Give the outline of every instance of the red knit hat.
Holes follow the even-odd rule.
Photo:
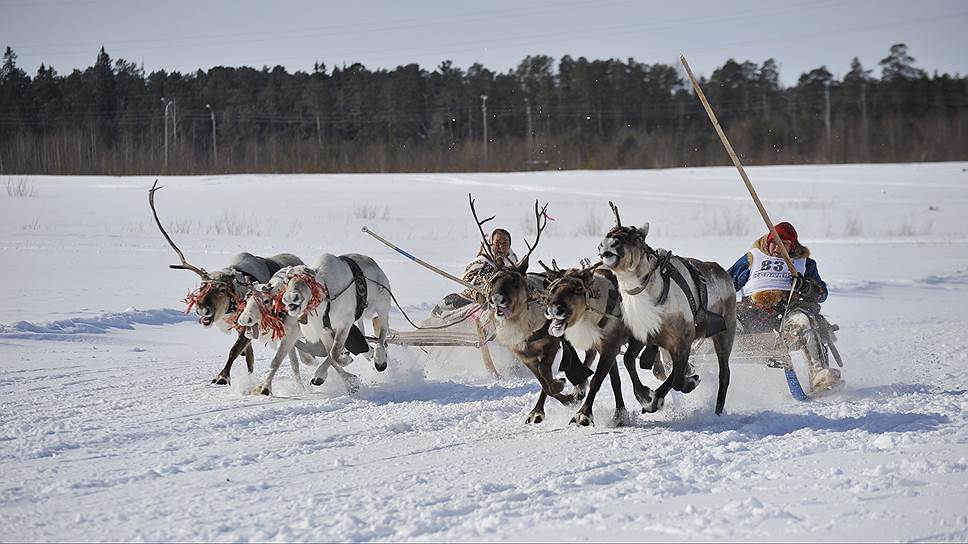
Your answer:
[[[788,222],[780,222],[774,227],[781,240],[789,241],[791,243],[791,247],[794,248],[798,246],[798,236],[796,231],[792,224]],[[772,240],[773,236],[771,232],[767,239]]]

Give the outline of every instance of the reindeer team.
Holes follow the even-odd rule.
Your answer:
[[[643,413],[660,411],[670,388],[687,394],[697,386],[700,377],[691,371],[689,356],[695,343],[711,336],[718,360],[719,382],[715,413],[723,412],[729,381],[729,358],[736,329],[734,283],[720,265],[672,255],[669,251],[653,249],[646,241],[650,226],[622,226],[618,208],[609,202],[617,222],[598,246],[599,263],[565,270],[543,266],[543,273],[529,272],[529,260],[547,224],[546,207],[535,206],[536,235],[525,256],[513,265],[501,266],[485,280],[478,297],[493,328],[493,338],[534,374],[540,386],[539,399],[525,421],[538,424],[545,419],[544,405],[548,395],[565,405],[581,404],[571,422],[584,426],[594,424],[593,404],[607,375],[616,401],[613,424],[622,425],[628,420],[616,360],[624,348],[623,362]],[[157,225],[182,262],[170,268],[191,270],[201,277],[201,286],[186,297],[189,311],[194,308],[202,325],[238,335],[224,367],[211,382],[228,385],[233,361],[244,353],[249,373],[254,372],[252,342],[265,340],[277,346],[267,376],[252,392],[270,396],[273,379],[284,358],[289,357],[294,375],[300,384],[300,364],[316,365],[310,384],[322,386],[331,367],[337,372],[351,395],[360,388],[360,380],[344,368],[352,362],[352,354],[363,354],[381,372],[387,369],[388,316],[392,294],[389,278],[372,258],[357,253],[339,256],[323,253],[312,268],[290,253],[264,258],[245,253],[235,256],[225,269],[212,273],[190,264],[161,225],[154,203],[157,182],[149,192],[149,203]],[[646,368],[658,347],[673,363],[670,373],[654,391],[640,382],[635,361]],[[563,361],[578,350],[584,352],[584,361],[570,391],[565,392],[566,381],[555,377],[553,365],[561,352]],[[485,252],[490,247],[482,224],[471,198],[471,211],[484,240]],[[364,319],[371,319],[372,337],[363,337]],[[597,364],[589,382],[587,376],[596,357]]]

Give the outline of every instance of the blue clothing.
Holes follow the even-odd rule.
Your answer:
[[[750,255],[746,254],[740,258],[729,268],[728,273],[733,281],[734,287],[737,292],[741,290],[749,280],[750,272]],[[821,292],[817,302],[823,302],[826,300],[828,293],[827,285],[821,278],[819,274],[816,261],[811,258],[807,257],[804,276],[808,279],[814,281],[821,287]]]

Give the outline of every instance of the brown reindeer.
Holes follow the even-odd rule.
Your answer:
[[[495,336],[497,341],[509,349],[515,357],[531,371],[540,383],[542,389],[537,402],[527,419],[527,423],[540,423],[545,419],[544,405],[549,395],[567,405],[579,402],[584,396],[584,386],[576,385],[568,395],[564,393],[564,380],[555,379],[553,375],[553,363],[561,345],[561,340],[547,333],[548,320],[544,316],[544,290],[550,282],[548,275],[528,273],[529,257],[539,242],[541,234],[547,224],[546,205],[540,209],[535,201],[535,214],[537,230],[534,245],[528,244],[529,252],[514,266],[500,266],[494,274],[485,280],[484,291],[495,326]],[[473,198],[469,198],[471,210],[486,243],[487,237],[483,230],[483,224],[494,218],[478,219]],[[485,242],[483,251],[488,252],[489,248]]]
[[[719,264],[675,256],[671,252],[655,250],[645,242],[649,227],[647,222],[643,227],[622,226],[617,207],[610,202],[617,224],[607,233],[599,246],[599,254],[604,265],[614,273],[622,293],[623,319],[633,335],[641,341],[663,347],[672,357],[673,371],[643,408],[650,413],[660,409],[670,388],[686,393],[692,391],[699,382],[699,375],[688,376],[690,351],[693,343],[707,337],[712,337],[719,364],[719,385],[715,413],[722,413],[729,383],[729,360],[736,328],[735,309],[735,291],[731,278]]]
[[[622,347],[627,345],[623,361],[632,382],[635,397],[645,407],[651,399],[652,391],[641,383],[635,365],[637,356],[645,345],[631,334],[622,318],[621,297],[614,275],[596,265],[592,268],[565,270],[549,287],[549,296],[545,315],[550,321],[548,331],[552,336],[565,338],[576,349],[586,351],[585,365],[589,365],[597,353],[601,355],[583,404],[572,421],[582,426],[593,425],[592,409],[594,401],[607,373],[615,396],[616,407],[613,423],[621,426],[628,418],[621,390],[621,382],[615,359]]]

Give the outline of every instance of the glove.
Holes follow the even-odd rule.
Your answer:
[[[817,283],[809,279],[800,276],[796,281],[795,289],[798,295],[803,299],[809,301],[817,301],[820,295],[821,288]]]

